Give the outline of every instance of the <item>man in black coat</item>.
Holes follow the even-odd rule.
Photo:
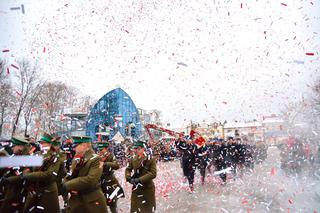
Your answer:
[[[181,161],[181,165],[183,170],[183,174],[187,179],[189,183],[190,190],[193,191],[194,189],[193,182],[194,184],[194,176],[196,167],[195,166],[195,153],[197,148],[193,143],[191,139],[186,140],[182,139],[178,139],[176,143],[177,148],[182,152]]]

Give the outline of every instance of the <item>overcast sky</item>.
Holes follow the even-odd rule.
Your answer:
[[[190,0],[181,1],[173,0],[137,0],[133,1],[115,0],[75,0],[71,1],[33,0],[0,0],[0,50],[8,49],[10,52],[0,52],[0,57],[9,60],[11,64],[18,58],[24,57],[37,62],[46,73],[45,77],[65,82],[70,85],[78,87],[82,92],[98,98],[119,85],[131,96],[138,108],[161,110],[165,120],[178,127],[191,120],[243,120],[276,113],[287,103],[298,100],[309,93],[311,85],[319,75],[320,23],[320,3],[316,1],[272,1],[262,0],[258,1],[216,0],[212,1]],[[13,7],[20,7],[23,3],[25,14],[20,10],[9,10]],[[305,53],[315,53],[310,56]]]

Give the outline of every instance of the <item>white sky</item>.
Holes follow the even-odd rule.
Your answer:
[[[186,121],[195,120],[199,121],[215,119],[220,120],[251,119],[264,114],[277,113],[286,103],[297,100],[310,91],[310,86],[319,75],[320,19],[320,3],[316,1],[268,1],[264,0],[256,1],[216,0],[212,1],[190,0],[181,1],[173,0],[137,0],[133,1],[79,0],[68,1],[36,0],[0,0],[0,57],[13,62],[20,57],[26,57],[36,61],[46,72],[45,77],[63,81],[78,88],[83,92],[99,98],[107,92],[119,85],[130,95],[139,108],[162,110],[164,119],[179,128]],[[25,15],[21,11],[9,9],[23,4],[25,8]],[[307,52],[315,53],[315,56],[306,56]],[[2,53],[3,49],[9,49],[10,53]]]

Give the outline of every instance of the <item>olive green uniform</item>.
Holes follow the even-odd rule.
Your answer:
[[[23,212],[23,209],[27,194],[26,188],[25,187],[25,183],[22,182],[21,177],[23,173],[23,171],[27,168],[13,167],[15,168],[10,168],[5,171],[3,175],[3,177],[7,177],[9,181],[9,183],[4,187],[4,191],[5,195],[0,210],[1,213],[6,213],[17,212],[15,213]],[[29,145],[25,145],[21,155],[27,155],[29,151],[30,147]]]
[[[4,200],[5,194],[5,189],[4,185],[0,184],[0,209],[1,211],[1,207]],[[9,170],[6,168],[0,168],[0,178],[4,177],[5,173]],[[5,148],[0,148],[0,157],[4,156],[3,157],[10,155],[3,149]]]
[[[97,155],[90,148],[85,154],[84,158],[80,159],[75,157],[73,161],[71,170],[72,172],[71,177],[66,178],[68,180],[65,184],[67,191],[71,193],[66,212],[75,213],[85,213],[89,212],[102,213],[106,213],[107,211],[106,201],[101,189],[99,181],[102,174],[102,168],[99,167],[101,158]]]
[[[140,183],[133,185],[132,189],[131,202],[131,208],[130,212],[132,213],[136,212],[147,213],[155,212],[156,207],[155,192],[155,186],[153,180],[156,176],[157,171],[156,164],[156,160],[148,156],[143,158],[135,157],[130,160],[129,164],[125,171],[125,176],[127,180],[131,178],[138,178]],[[131,176],[132,171],[135,173]]]
[[[119,183],[114,174],[114,170],[116,170],[120,168],[120,167],[117,161],[112,153],[107,152],[103,163],[103,172],[101,178],[101,186],[103,193],[105,196],[107,200],[107,205],[109,206],[112,213],[116,213],[117,211],[117,201],[118,197],[124,197],[124,193],[122,188]],[[113,198],[114,199],[110,199],[110,195],[118,188],[116,187],[119,187],[118,192]]]
[[[59,164],[59,168],[56,179],[56,183],[58,188],[58,195],[61,195],[62,187],[62,182],[67,173],[65,164],[66,162],[66,154],[60,151],[58,153]]]
[[[43,156],[44,160],[42,166],[34,171],[23,176],[27,183],[28,187],[28,193],[25,205],[25,212],[35,212],[42,211],[50,213],[55,213],[60,212],[58,197],[58,190],[56,180],[60,165],[59,157],[56,153],[50,150]]]

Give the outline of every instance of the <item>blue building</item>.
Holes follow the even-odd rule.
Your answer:
[[[103,137],[110,139],[119,131],[123,137],[129,136],[135,138],[139,137],[141,133],[141,127],[142,127],[138,111],[134,103],[130,97],[125,91],[120,88],[116,88],[103,96],[94,106],[91,110],[88,116],[86,124],[86,134],[96,139],[97,139],[96,133],[100,132]]]

